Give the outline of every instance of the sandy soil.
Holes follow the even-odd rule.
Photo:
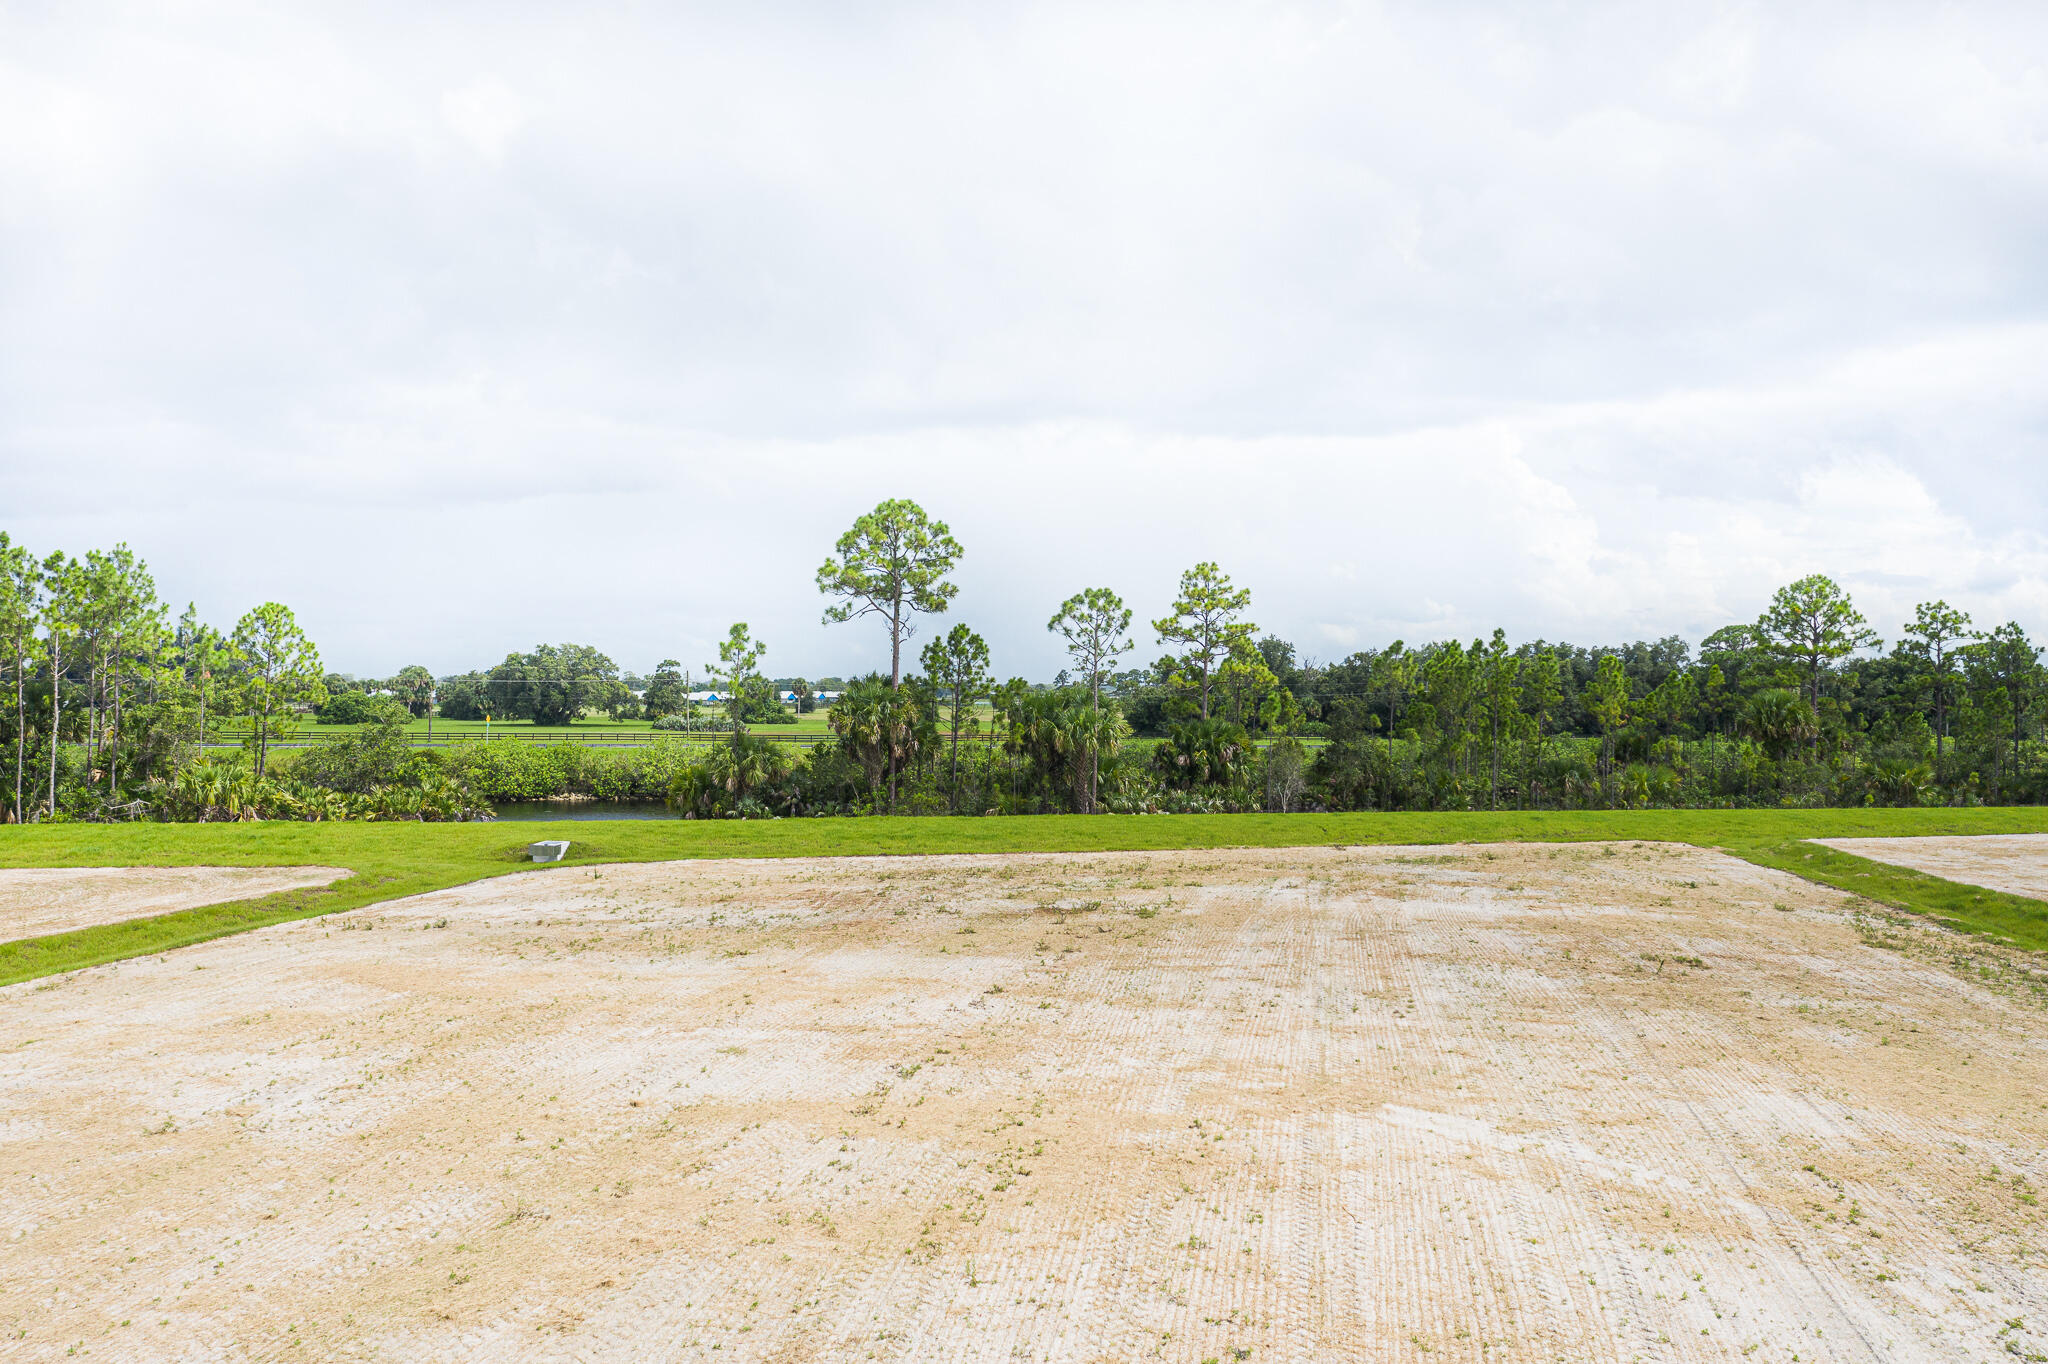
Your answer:
[[[1852,854],[1925,872],[1946,879],[2048,901],[2048,834],[1941,837],[1819,839],[1814,841]]]
[[[347,869],[326,867],[201,867],[133,867],[0,869],[0,941],[56,933],[133,918],[146,917],[294,889],[327,885],[351,874]]]
[[[0,1354],[52,1359],[72,1347],[123,1360],[1572,1360],[1959,1360],[2047,1351],[2048,1013],[1931,930],[1859,918],[1847,897],[1695,848],[1581,845],[676,864],[542,870],[0,992]]]

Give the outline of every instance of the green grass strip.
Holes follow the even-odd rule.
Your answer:
[[[331,823],[60,825],[0,828],[0,867],[329,865],[349,868],[355,874],[327,888],[295,891],[0,944],[0,985],[189,945],[289,920],[333,913],[526,869],[525,844],[543,838],[569,838],[572,855],[558,866],[705,858],[1129,851],[1333,845],[1605,841],[1681,842],[1711,848],[2032,950],[2048,950],[2048,903],[1966,886],[1811,845],[1808,838],[2048,833],[2048,807],[2003,807],[1967,810],[1666,811],[1007,817],[946,819],[882,818],[769,821],[576,821],[461,825]]]
[[[1786,843],[1729,847],[1725,851],[1758,865],[1792,873],[1805,879],[1868,898],[1881,904],[1927,917],[1959,931],[1992,937],[2031,951],[2048,950],[2048,902],[1949,880],[1922,872],[1872,860],[1809,842],[1791,841]]]

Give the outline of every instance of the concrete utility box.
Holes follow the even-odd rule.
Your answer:
[[[569,840],[547,840],[530,844],[528,850],[530,860],[537,863],[556,862],[564,858],[570,846]]]

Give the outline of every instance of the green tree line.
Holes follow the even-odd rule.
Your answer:
[[[9,702],[0,718],[0,756],[6,821],[109,816],[149,808],[154,794],[196,762],[209,721],[229,713],[241,718],[249,738],[247,764],[252,781],[265,778],[274,739],[295,725],[297,712],[325,700],[319,654],[286,607],[270,601],[252,608],[226,633],[199,621],[190,607],[173,623],[146,565],[124,545],[76,558],[60,551],[39,558],[0,531],[0,674]]]
[[[487,669],[437,678],[420,666],[369,682],[329,673],[285,606],[264,602],[222,633],[186,610],[174,624],[145,565],[127,549],[39,558],[0,535],[0,676],[9,689],[0,723],[5,818],[466,818],[532,792],[548,771],[596,771],[589,763],[416,750],[402,727],[419,717],[569,723],[593,713],[646,719],[676,733],[661,755],[629,760],[603,781],[699,817],[1063,811],[1585,808],[1680,806],[2015,803],[2048,800],[2042,653],[2016,621],[1982,626],[1943,601],[1924,602],[1888,649],[1835,581],[1817,574],[1780,588],[1751,622],[1725,626],[1694,647],[1678,637],[1594,647],[1506,636],[1386,644],[1321,663],[1255,624],[1251,593],[1210,560],[1182,572],[1170,609],[1141,632],[1114,589],[1077,586],[1046,622],[1069,662],[1050,684],[997,676],[985,637],[965,623],[948,623],[963,546],[916,502],[894,498],[856,519],[815,573],[825,622],[881,628],[890,671],[831,683],[830,742],[801,750],[754,733],[810,706],[814,683],[766,675],[767,643],[737,621],[711,658],[633,676],[592,645],[542,644]],[[279,751],[307,714],[351,727],[339,741]],[[207,747],[230,717],[239,750]],[[1149,665],[1129,666],[1143,635],[1160,651]],[[703,689],[722,698],[707,714],[689,699]]]

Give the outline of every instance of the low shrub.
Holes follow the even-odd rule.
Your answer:
[[[551,744],[505,743],[462,745],[447,752],[447,773],[467,784],[489,803],[544,800],[579,795],[606,800],[664,800],[685,767],[715,745],[710,742],[664,737],[649,746],[602,748],[566,743]]]

